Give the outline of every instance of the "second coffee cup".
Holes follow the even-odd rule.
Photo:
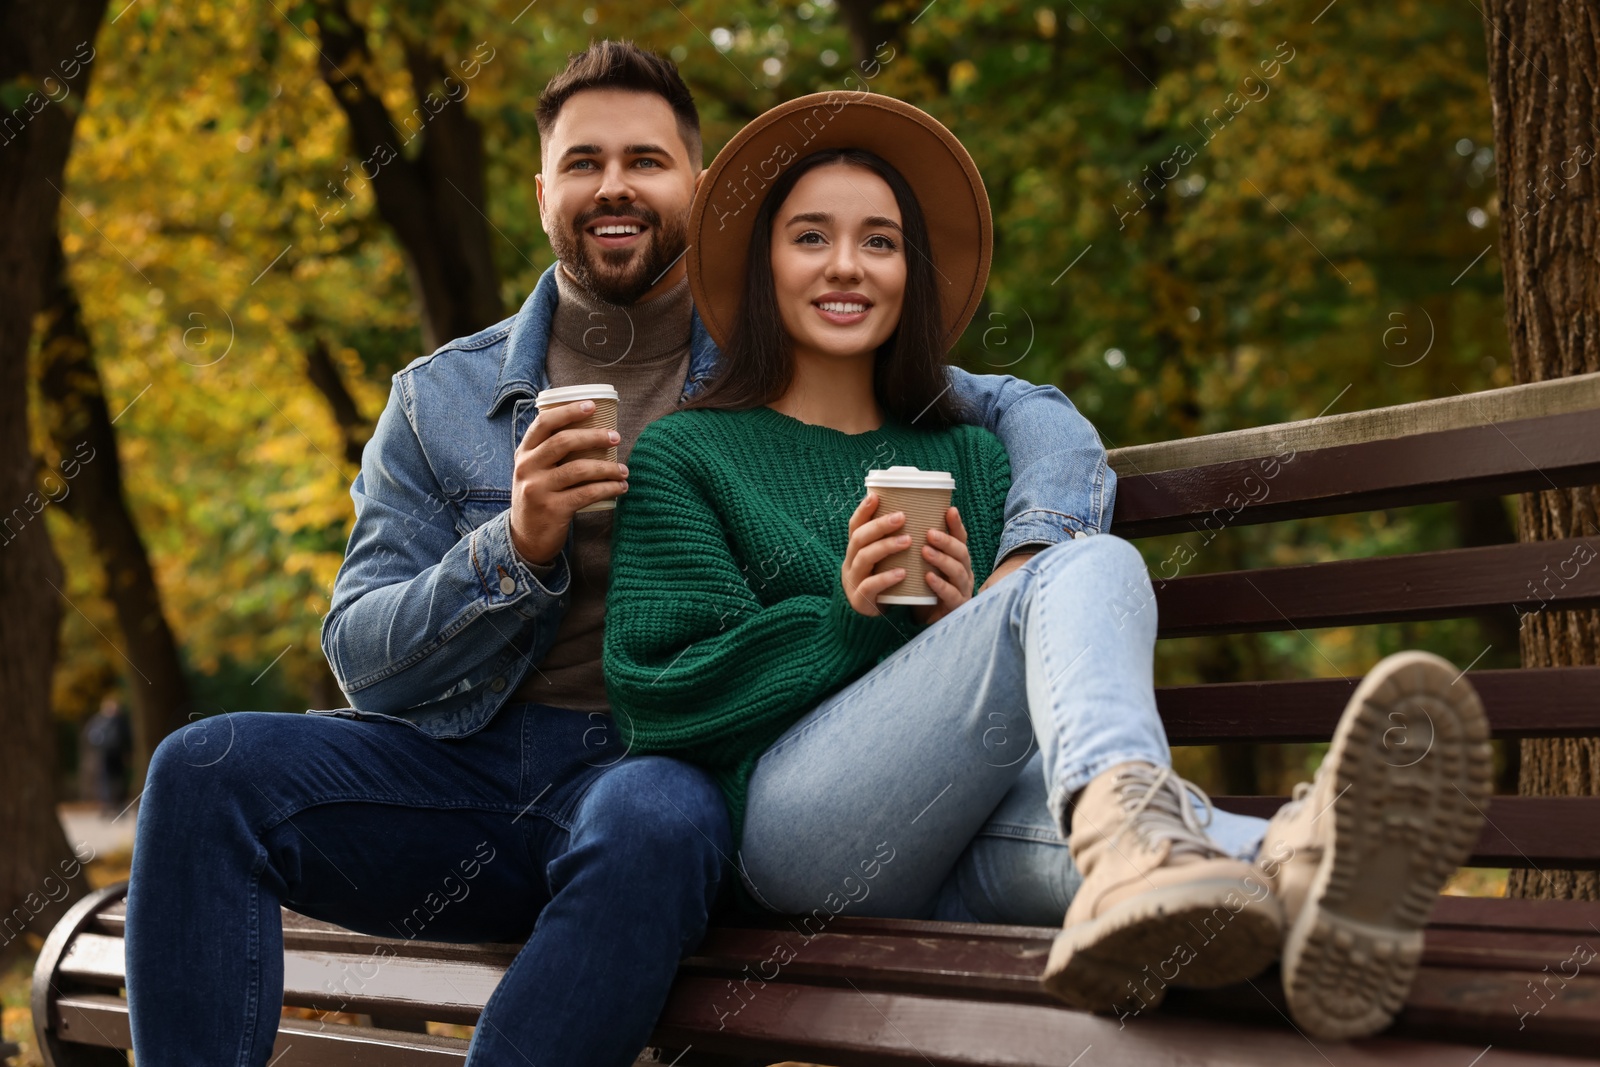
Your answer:
[[[600,429],[615,430],[617,426],[618,394],[615,388],[608,384],[582,384],[545,389],[537,395],[536,406],[540,412],[573,403],[589,400],[594,402],[595,410],[586,418],[568,427],[575,429]],[[617,446],[613,445],[599,448],[582,450],[571,453],[564,462],[582,459],[598,459],[616,463],[618,456]],[[616,498],[608,498],[579,509],[579,513],[615,509]]]
[[[880,501],[874,518],[898,511],[905,513],[906,521],[900,532],[910,535],[912,541],[908,547],[885,558],[873,570],[877,574],[897,567],[906,569],[906,577],[875,598],[878,604],[934,605],[940,602],[925,581],[927,564],[921,553],[929,529],[947,530],[946,515],[955,486],[953,475],[943,471],[925,471],[909,466],[896,466],[883,470],[868,471],[865,480],[866,488],[877,493]]]

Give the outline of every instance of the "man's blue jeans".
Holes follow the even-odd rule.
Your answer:
[[[725,804],[704,772],[666,757],[623,757],[610,718],[534,704],[509,704],[478,732],[459,740],[436,740],[404,724],[296,714],[240,712],[201,721],[163,740],[153,759],[141,805],[127,907],[127,981],[135,1055],[142,1067],[262,1067],[272,1053],[282,1001],[283,959],[279,906],[372,935],[458,942],[527,940],[486,1005],[469,1051],[472,1065],[628,1065],[646,1044],[681,959],[703,935],[731,851]],[[338,1010],[342,993],[330,991],[326,1010]]]

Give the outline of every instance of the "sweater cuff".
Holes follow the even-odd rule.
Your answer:
[[[856,611],[847,598],[841,583],[836,583],[830,599],[829,618],[831,632],[853,663],[874,663],[887,651],[895,647],[911,635],[906,630],[904,612],[908,610],[894,605],[882,605],[879,610],[886,614],[878,616],[865,616]]]

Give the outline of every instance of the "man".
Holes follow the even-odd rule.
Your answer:
[[[272,1048],[283,987],[279,905],[361,931],[410,939],[527,941],[483,1011],[468,1057],[471,1064],[628,1064],[647,1041],[680,958],[696,946],[730,870],[731,843],[721,796],[703,772],[664,757],[631,757],[610,718],[600,666],[611,512],[582,510],[627,492],[626,454],[641,428],[700,389],[719,355],[691,307],[681,256],[702,153],[696,108],[672,63],[625,43],[602,41],[574,58],[540,95],[540,219],[558,257],[516,316],[444,347],[400,371],[352,489],[357,516],[323,630],[323,648],[352,708],[301,716],[241,712],[198,723],[158,747],[144,796],[128,901],[128,985],[135,1053],[144,1064],[266,1064]],[[1008,447],[1014,474],[995,582],[1047,545],[1105,529],[1116,484],[1094,431],[1056,389],[955,371],[951,384]],[[587,413],[579,403],[536,416],[535,397],[549,386],[612,383],[622,397],[616,431],[575,428]],[[326,1009],[361,1010],[362,980],[332,986]],[[621,462],[566,457],[614,444]]]
[[[105,818],[113,818],[120,813],[127,799],[128,787],[128,759],[132,742],[131,729],[121,700],[116,695],[108,695],[103,698],[98,711],[86,721],[81,731],[80,752],[80,799],[97,801]]]

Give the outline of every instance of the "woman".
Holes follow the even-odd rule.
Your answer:
[[[648,426],[630,456],[630,490],[618,507],[604,655],[610,700],[637,750],[670,752],[713,770],[728,798],[744,888],[759,905],[824,923],[840,911],[903,917],[993,915],[1059,875],[1063,839],[1082,878],[1043,976],[1046,987],[1074,1007],[1127,1014],[1158,1003],[1168,985],[1213,987],[1252,977],[1284,952],[1287,999],[1300,1025],[1329,1037],[1368,1032],[1387,1023],[1413,975],[1426,904],[1475,839],[1472,801],[1488,792],[1482,708],[1446,662],[1414,652],[1386,661],[1355,693],[1317,784],[1268,823],[1214,812],[1201,792],[1175,776],[1152,692],[1155,603],[1143,562],[1129,544],[1108,534],[1051,544],[981,596],[1006,516],[1007,460],[995,437],[964,422],[944,385],[944,356],[973,313],[988,270],[988,210],[976,169],[949,131],[915,108],[871,93],[853,100],[831,94],[789,102],[740,133],[702,178],[691,220],[690,278],[699,312],[725,352],[720,376],[690,407]],[[943,528],[926,531],[932,606],[880,607],[876,598],[905,574],[876,566],[911,542],[902,512],[884,514],[863,473],[902,464],[952,473],[957,486]],[[1050,813],[1047,834],[984,878],[964,878],[970,843],[993,817],[1011,818],[1021,797]],[[1397,721],[1431,729],[1434,745],[1396,790],[1384,757]],[[1375,868],[1395,814],[1440,821],[1439,837]],[[1360,909],[1349,907],[1352,881],[1364,886]]]

